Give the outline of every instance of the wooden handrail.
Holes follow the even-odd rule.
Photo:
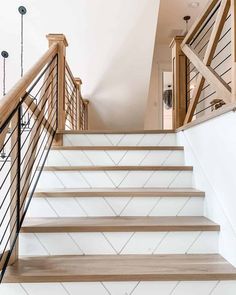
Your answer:
[[[1,206],[9,201],[11,203],[2,208],[7,208],[3,218],[7,223],[10,230],[5,232],[2,238],[6,238],[6,242],[3,246],[3,252],[0,258],[0,284],[3,277],[4,273],[8,264],[13,263],[18,259],[18,236],[37,183],[39,179],[40,174],[37,167],[42,164],[42,168],[46,161],[51,145],[63,145],[63,135],[57,131],[65,131],[68,123],[69,128],[73,130],[85,130],[88,126],[88,101],[83,99],[81,93],[81,80],[74,77],[70,68],[66,61],[66,46],[68,46],[66,38],[63,34],[48,34],[47,38],[49,42],[49,49],[38,61],[0,101],[0,154],[3,161],[1,168],[4,167],[7,172],[0,189],[0,194],[3,193],[4,197],[1,201]],[[4,166],[9,161],[11,165]]]
[[[31,69],[27,71],[27,72],[15,85],[0,101],[0,115],[1,113],[0,122],[0,127],[3,123],[11,113],[16,107],[20,101],[21,98],[25,93],[27,89],[37,76],[47,63],[57,54],[58,50],[58,45],[54,43],[47,51]]]

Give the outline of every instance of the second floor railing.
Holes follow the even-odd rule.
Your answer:
[[[79,130],[87,128],[85,121],[87,116],[87,109],[80,105],[88,103],[82,99],[80,88],[81,81],[74,78],[68,65],[65,60],[65,48],[67,45],[66,39],[64,35],[48,35],[50,48],[35,65],[32,69],[28,71],[12,89],[9,93],[0,100],[0,281],[1,281],[7,266],[17,260],[18,256],[18,238],[21,228],[23,222],[48,155],[51,145],[57,145],[62,144],[63,138],[59,132],[68,129],[75,130]]]
[[[205,9],[185,37],[176,37],[171,44],[172,49],[173,77],[174,121],[174,129],[183,126],[195,120],[211,117],[213,112],[221,110],[235,101],[235,64],[236,60],[235,41],[235,26],[236,22],[235,7],[235,1],[231,0],[211,0]]]

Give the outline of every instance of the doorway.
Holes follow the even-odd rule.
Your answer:
[[[173,120],[172,97],[172,72],[168,71],[164,71],[163,73],[162,82],[163,80],[162,91],[162,96],[163,116],[163,129],[172,129],[173,127]]]

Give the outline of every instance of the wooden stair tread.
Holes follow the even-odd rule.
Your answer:
[[[232,280],[236,279],[236,269],[218,254],[202,254],[186,255],[111,255],[77,256],[60,256],[38,257],[27,257],[21,258],[13,265],[8,267],[4,282],[8,283],[29,282],[73,282],[86,281],[88,282],[97,281],[169,281],[224,280]]]
[[[190,166],[166,166],[162,165],[164,166],[46,166],[42,169],[45,171],[108,171],[117,171],[115,170],[123,171],[127,171],[125,170],[132,171],[192,171],[194,167]]]
[[[44,232],[121,232],[144,231],[152,232],[153,231],[220,231],[220,226],[204,217],[132,217],[120,217],[69,217],[47,218],[26,218],[21,231],[25,233]]]
[[[123,189],[119,188],[111,189],[103,189],[105,188],[99,189],[67,189],[49,189],[41,190],[43,189],[38,190],[34,193],[34,197],[68,197],[72,196],[77,197],[90,197],[107,196],[111,197],[120,196],[128,196],[132,195],[136,197],[148,196],[165,197],[177,197],[181,196],[204,197],[205,193],[201,191],[195,189],[185,188],[180,189],[176,188],[147,188],[139,188]]]
[[[174,134],[177,132],[174,130],[83,130],[58,130],[57,133],[60,134]]]
[[[184,150],[184,147],[182,146],[54,146],[50,149],[53,150],[115,150],[113,151],[118,150],[150,150],[159,151],[167,150],[180,151]]]

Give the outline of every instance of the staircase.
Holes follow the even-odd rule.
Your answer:
[[[8,267],[4,280],[0,288],[1,294],[22,294],[26,295],[45,294],[75,294],[140,295],[144,294],[177,295],[191,294],[212,295],[236,295],[236,269],[219,254],[218,243],[220,226],[212,221],[204,217],[204,192],[197,190],[193,184],[193,168],[185,165],[183,147],[177,145],[175,131],[137,132],[92,132],[64,131],[63,136],[63,147],[52,147],[21,231],[19,244],[20,258],[16,263]]]

